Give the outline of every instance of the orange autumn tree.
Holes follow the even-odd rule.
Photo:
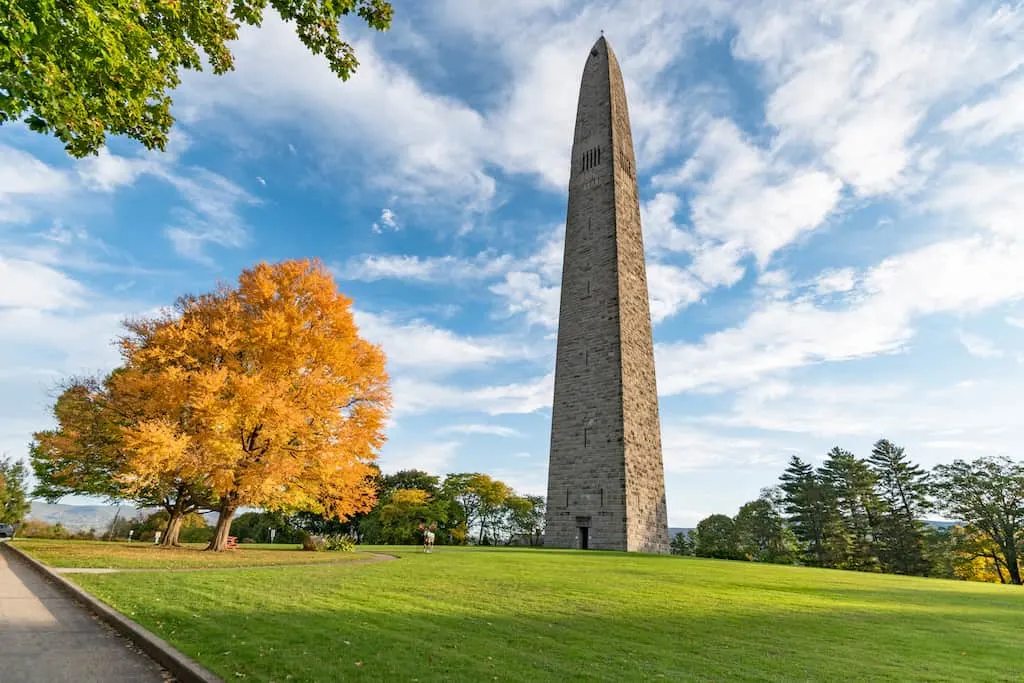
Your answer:
[[[168,468],[202,480],[218,497],[220,518],[208,550],[224,550],[232,516],[242,506],[289,511],[308,511],[344,518],[370,509],[376,498],[372,464],[385,439],[383,431],[391,401],[383,350],[360,337],[350,309],[351,301],[339,293],[330,274],[319,261],[288,261],[276,264],[262,263],[240,274],[237,288],[222,286],[212,293],[181,298],[175,310],[157,318],[128,323],[129,334],[121,340],[125,369],[118,379],[141,401],[150,403],[141,413],[149,416],[126,430],[125,439],[130,456],[130,484],[144,488]]]

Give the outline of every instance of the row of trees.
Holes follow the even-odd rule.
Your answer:
[[[275,530],[275,538],[288,542],[298,541],[303,534],[330,535],[348,535],[366,544],[416,544],[422,542],[421,526],[436,525],[437,544],[540,545],[544,520],[544,498],[537,496],[519,495],[507,484],[482,473],[451,473],[442,478],[419,470],[404,470],[376,477],[377,503],[368,511],[359,513],[344,521],[306,512],[289,515],[271,512],[255,512],[242,514],[233,524],[231,533],[241,539],[268,540],[270,528]]]
[[[360,337],[350,309],[351,301],[339,293],[327,269],[316,261],[289,261],[243,270],[236,287],[220,286],[209,294],[181,296],[173,308],[155,316],[125,321],[125,334],[119,341],[123,365],[103,377],[76,378],[67,382],[53,409],[57,427],[35,433],[29,452],[37,482],[36,495],[52,501],[72,493],[165,510],[168,522],[163,543],[177,544],[182,523],[188,514],[216,510],[220,516],[208,549],[223,550],[235,512],[245,506],[292,514],[301,512],[341,519],[374,509],[378,471],[374,465],[391,401],[383,350]]]
[[[229,533],[243,542],[301,543],[307,535],[348,535],[361,542],[373,544],[417,544],[422,542],[421,525],[437,527],[437,542],[443,544],[540,545],[544,521],[544,499],[538,496],[521,496],[505,483],[480,473],[453,473],[441,478],[419,470],[407,470],[374,478],[378,501],[372,509],[344,521],[309,512],[247,511],[232,519]],[[166,530],[171,518],[165,509],[147,514],[141,510],[134,516],[118,516],[102,531],[92,530],[72,533],[58,524],[28,521],[19,530],[19,535],[43,538],[69,538],[152,541]],[[200,513],[184,514],[179,527],[179,540],[184,543],[209,542],[214,532]]]
[[[903,449],[883,438],[874,445],[871,455],[864,460],[838,447],[832,449],[817,469],[794,455],[776,487],[763,490],[759,498],[744,505],[735,517],[717,514],[702,520],[693,532],[677,535],[672,544],[673,552],[708,557],[784,563],[798,562],[813,566],[914,575],[998,581],[1021,585],[1024,550],[1024,465],[1006,458],[984,458],[937,466],[930,472],[911,462]],[[921,521],[931,512],[962,521],[942,528]]]

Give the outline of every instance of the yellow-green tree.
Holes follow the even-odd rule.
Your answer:
[[[158,317],[130,322],[121,344],[125,370],[116,376],[117,390],[133,396],[142,418],[124,430],[125,446],[130,456],[126,480],[131,486],[146,487],[170,468],[201,480],[216,494],[220,516],[210,550],[224,549],[233,515],[240,505],[287,511],[305,510],[343,519],[370,508],[375,499],[372,463],[385,439],[383,431],[391,400],[383,350],[360,337],[347,298],[340,294],[328,270],[317,261],[287,261],[275,264],[262,263],[241,273],[236,287],[221,286],[212,293],[181,298],[174,309]]]
[[[447,475],[442,486],[442,493],[460,505],[465,517],[466,528],[470,530],[476,528],[478,532],[478,543],[483,543],[489,530],[493,531],[499,522],[503,504],[509,496],[515,495],[508,485],[485,474],[479,473],[456,473]]]
[[[1009,583],[1009,573],[997,543],[983,532],[969,525],[965,526],[956,525],[950,529],[950,546],[953,574],[958,578],[964,580],[997,583]]]

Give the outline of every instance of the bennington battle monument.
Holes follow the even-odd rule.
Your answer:
[[[667,512],[650,313],[633,146],[623,78],[612,49],[603,35],[591,49],[583,72],[571,159],[554,386],[545,539],[545,547],[658,552],[668,552]]]

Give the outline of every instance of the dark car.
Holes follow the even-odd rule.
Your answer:
[[[7,539],[13,537],[14,533],[14,527],[8,524],[0,524],[0,539]]]

